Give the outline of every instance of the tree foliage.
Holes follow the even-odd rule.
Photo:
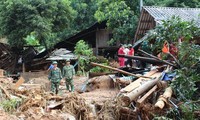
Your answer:
[[[52,47],[56,43],[69,37],[87,28],[93,24],[97,21],[99,22],[106,20],[108,28],[113,32],[113,38],[110,43],[114,43],[117,41],[121,41],[123,44],[133,39],[136,29],[140,12],[140,0],[133,1],[127,0],[16,0],[0,0],[0,36],[8,38],[9,42],[12,46],[22,47],[25,43],[24,39],[33,32],[34,32],[41,45],[47,44],[47,47]],[[143,0],[143,6],[166,6],[170,7],[174,6],[183,7],[200,7],[200,3],[196,0]]]
[[[30,0],[1,0],[0,3],[0,26],[1,26],[0,30],[1,34],[7,37],[11,45],[14,46],[22,47],[25,43],[24,38],[32,32],[34,32],[37,34],[37,38],[42,44],[47,43],[48,47],[53,43],[55,43],[57,35],[58,34],[64,29],[70,26],[70,23],[73,19],[73,15],[74,11],[73,10],[70,6],[70,2],[67,0]]]
[[[113,1],[115,0],[103,0],[98,3],[99,5],[98,9],[95,14],[95,18],[100,22],[101,21],[107,20],[107,25],[109,30],[110,29],[112,31],[113,35],[113,39],[114,41],[119,40],[123,42],[129,40],[133,39],[134,33],[134,31],[136,27],[135,21],[136,23],[137,19],[136,15],[134,15],[134,11],[132,11],[128,5],[127,5],[125,1],[119,0]]]
[[[84,75],[87,70],[88,72],[88,68],[87,67],[91,59],[95,58],[93,55],[92,47],[91,49],[88,44],[83,40],[81,40],[77,42],[75,47],[75,51],[74,51],[77,56],[78,56],[79,66],[79,71],[81,71]]]
[[[200,4],[199,0],[172,0],[169,4],[169,6],[174,7],[180,7],[193,8],[200,8]]]

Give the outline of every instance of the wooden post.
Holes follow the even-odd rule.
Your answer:
[[[120,72],[121,73],[132,76],[140,78],[138,77],[148,78],[152,78],[150,77],[141,75],[137,75],[127,72],[123,70],[117,69],[119,68],[115,68],[108,66],[102,65],[97,63],[91,62],[90,64],[94,66],[97,66],[109,69]]]

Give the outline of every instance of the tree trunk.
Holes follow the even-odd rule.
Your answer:
[[[165,105],[166,102],[167,104],[167,99],[170,98],[171,98],[172,94],[172,89],[173,88],[170,87],[166,88],[166,89],[163,95],[159,96],[159,98],[156,103],[155,106],[156,107],[161,108],[159,109],[163,109]]]
[[[122,101],[123,101],[125,106],[127,106],[134,100],[135,100],[142,94],[154,86],[160,79],[160,77],[158,77],[152,80],[150,80],[146,82],[140,86],[129,93],[127,93],[123,96],[122,97]]]

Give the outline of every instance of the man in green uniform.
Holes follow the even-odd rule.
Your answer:
[[[51,82],[51,91],[57,94],[58,92],[60,82],[62,78],[61,72],[60,68],[57,67],[57,62],[55,61],[51,64],[53,64],[53,67],[49,73],[49,79]]]
[[[75,71],[74,68],[70,63],[70,59],[67,59],[66,62],[66,64],[63,68],[63,76],[65,80],[66,85],[66,89],[70,91],[71,92],[75,91],[74,90],[73,76],[75,75]],[[71,87],[71,91],[70,89]]]

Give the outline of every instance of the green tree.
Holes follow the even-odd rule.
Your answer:
[[[84,40],[81,40],[77,42],[75,47],[75,51],[74,51],[75,53],[78,57],[79,66],[77,67],[79,67],[79,71],[81,71],[84,75],[87,70],[88,72],[88,68],[87,67],[91,59],[95,59],[95,56],[93,56],[93,52],[92,47],[91,49],[87,43],[86,44]]]
[[[95,18],[94,17],[95,11],[96,11],[98,6],[97,5],[97,0],[72,0],[71,5],[74,10],[76,10],[77,14],[78,14],[76,18],[74,20],[72,24],[77,31],[80,31],[90,26],[96,22]]]
[[[69,27],[70,23],[73,19],[74,11],[70,6],[70,4],[69,0],[32,0],[1,0],[0,3],[0,27],[1,25],[0,31],[1,35],[2,35],[8,38],[8,42],[13,46],[21,48],[25,44],[25,40],[22,38],[25,38],[33,32],[37,34],[37,38],[35,39],[38,39],[42,45],[47,45],[47,47],[51,47],[55,42],[59,41],[59,36],[58,36],[64,29]]]
[[[126,2],[121,0],[115,0],[117,1],[111,0],[103,0],[98,3],[99,5],[98,9],[95,14],[95,18],[100,22],[106,20],[107,20],[107,25],[109,30],[110,29],[112,31],[113,35],[113,42],[120,40],[120,41],[125,43],[126,42],[129,40],[133,39],[134,34],[136,26],[137,17],[138,16],[134,15],[134,11],[131,10],[129,6],[127,6]]]
[[[70,27],[66,28],[59,36],[64,40],[69,37],[87,28],[96,22],[95,17],[94,19],[94,14],[97,9],[97,0],[70,0],[71,2],[70,6],[72,7],[75,12],[74,11],[74,16],[75,16],[73,21],[71,21]]]
[[[175,7],[180,7],[193,8],[200,8],[200,1],[198,0],[174,0],[170,2],[168,6]]]

